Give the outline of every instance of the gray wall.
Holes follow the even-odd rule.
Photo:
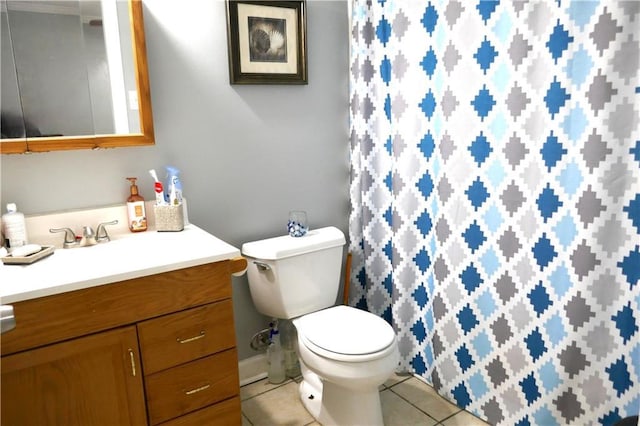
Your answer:
[[[305,86],[230,86],[228,75],[225,2],[209,0],[185,0],[178,2],[144,1],[144,13],[157,145],[151,147],[1,156],[1,203],[16,202],[20,211],[29,214],[123,203],[128,193],[127,176],[138,176],[142,196],[152,200],[153,190],[148,170],[172,164],[180,169],[191,222],[239,248],[244,242],[285,233],[288,210],[306,209],[311,227],[334,225],[347,232],[349,207],[348,118],[348,16],[346,1],[307,1],[308,19],[307,23],[309,84]],[[248,345],[250,337],[268,324],[268,320],[256,312],[250,298],[246,277],[233,279],[235,315],[240,359],[255,355]]]

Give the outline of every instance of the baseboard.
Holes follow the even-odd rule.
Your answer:
[[[267,377],[267,358],[265,353],[259,354],[249,358],[241,360],[238,364],[239,370],[240,386],[242,386],[262,379]]]

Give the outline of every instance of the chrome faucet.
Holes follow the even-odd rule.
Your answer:
[[[67,227],[61,228],[49,228],[50,233],[64,232],[65,236],[63,244],[63,248],[69,248],[89,246],[110,241],[110,238],[105,227],[108,225],[114,225],[118,223],[118,219],[113,221],[100,223],[97,228],[96,233],[91,226],[83,226],[83,233],[81,238],[76,236],[73,230]]]
[[[80,247],[89,246],[97,244],[96,237],[96,236],[91,226],[84,226],[83,229],[83,234],[82,238],[79,243]]]

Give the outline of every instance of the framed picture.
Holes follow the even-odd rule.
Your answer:
[[[227,0],[227,28],[230,84],[307,84],[306,19],[306,1],[255,1]]]

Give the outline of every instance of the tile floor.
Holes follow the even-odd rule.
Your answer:
[[[484,426],[488,424],[439,396],[429,385],[414,377],[396,375],[381,386],[381,400],[385,426],[406,426],[410,425],[431,426],[437,425],[448,426]],[[297,381],[289,380],[274,386],[264,379],[241,387],[242,411],[243,426],[318,426],[299,400]]]

